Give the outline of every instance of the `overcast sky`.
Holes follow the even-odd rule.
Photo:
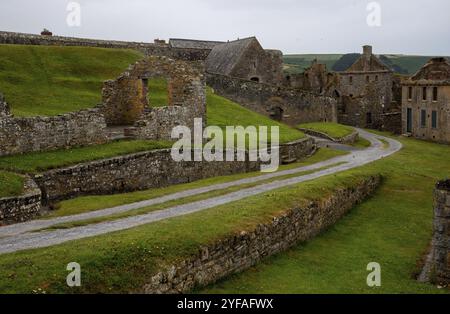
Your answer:
[[[336,53],[359,52],[363,44],[373,44],[375,53],[396,53],[430,55],[450,55],[450,0],[379,0],[381,11],[381,27],[370,27],[367,23],[367,17],[372,11],[367,11],[367,6],[372,0],[159,0],[79,0],[81,7],[81,27],[69,27],[66,21],[68,0],[0,0],[0,30],[34,33],[38,33],[45,27],[58,35],[93,38],[151,42],[156,38],[187,38],[217,40],[231,40],[256,35],[265,48],[276,48],[286,53]]]

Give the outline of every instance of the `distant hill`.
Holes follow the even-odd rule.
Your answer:
[[[348,54],[306,54],[288,55],[284,56],[284,67],[286,72],[293,73],[300,73],[310,66],[313,60],[317,59],[319,63],[323,63],[327,65],[327,68],[333,71],[344,71],[354,63],[361,54],[356,53],[352,53]],[[379,55],[378,57],[388,66],[394,71],[399,74],[412,75],[416,73],[432,56],[420,56],[398,55]]]

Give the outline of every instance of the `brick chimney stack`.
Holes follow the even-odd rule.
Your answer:
[[[372,46],[368,45],[364,45],[366,46],[363,46],[363,54],[366,58],[370,58],[370,55],[371,57],[373,53],[373,49]]]

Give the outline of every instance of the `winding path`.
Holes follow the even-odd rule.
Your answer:
[[[341,172],[364,165],[396,153],[402,148],[402,144],[395,140],[367,132],[363,130],[358,130],[361,136],[367,139],[372,143],[372,147],[365,150],[353,150],[351,154],[334,158],[308,166],[234,181],[181,192],[145,201],[103,210],[71,216],[44,220],[38,220],[0,228],[0,254],[15,252],[22,250],[46,247],[74,240],[91,237],[131,228],[170,218],[189,214],[208,209],[284,187],[315,179],[324,176]],[[249,183],[255,183],[269,179],[298,173],[300,176],[266,183],[220,196],[172,207],[162,210],[116,220],[67,229],[38,232],[33,231],[41,230],[58,224],[79,221],[122,213],[132,210],[142,208],[204,193]],[[339,165],[301,176],[301,172],[316,170],[339,163]],[[379,138],[389,142],[389,147],[385,148]]]

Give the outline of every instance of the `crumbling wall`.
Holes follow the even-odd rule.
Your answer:
[[[450,180],[446,180],[438,183],[436,187],[434,197],[435,197],[434,210],[435,215],[434,222],[434,233],[432,247],[432,275],[434,275],[434,280],[441,284],[450,284]]]
[[[0,156],[66,148],[77,146],[82,146],[107,143],[105,130],[106,126],[105,119],[98,109],[91,109],[50,117],[8,117],[0,119]]]
[[[164,57],[149,56],[133,65],[115,81],[106,81],[103,90],[103,105],[99,108],[105,116],[108,125],[134,125],[129,130],[136,138],[145,139],[170,139],[171,129],[176,126],[181,125],[193,127],[195,118],[201,118],[206,124],[206,90],[204,68],[201,63],[176,60]],[[147,80],[160,77],[167,79],[168,83],[168,107],[152,108],[147,99]]]
[[[0,92],[0,119],[2,118],[9,117],[11,115],[9,106],[8,105],[4,99],[3,95]]]
[[[295,89],[278,86],[259,83],[215,74],[207,74],[207,82],[214,90],[218,94],[234,101],[242,105],[251,110],[291,125],[295,126],[301,123],[324,121],[336,122],[337,118],[336,112],[337,102],[333,98],[320,95]],[[274,99],[278,100],[275,103]]]
[[[14,197],[0,198],[0,224],[7,224],[18,223],[30,220],[36,217],[40,213],[41,205],[41,192],[33,180],[28,177],[25,183],[23,195]]]

